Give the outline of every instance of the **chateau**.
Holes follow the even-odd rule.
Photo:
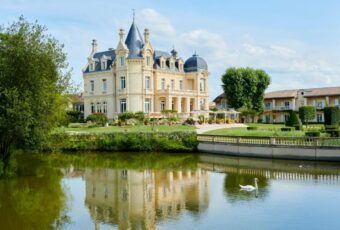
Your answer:
[[[158,50],[154,50],[150,41],[150,33],[148,29],[144,29],[144,39],[142,36],[134,20],[126,37],[123,28],[119,32],[119,40],[116,49],[109,49],[105,51],[97,51],[97,41],[93,39],[92,46],[92,51],[88,58],[88,62],[83,70],[84,88],[84,117],[96,112],[106,113],[109,119],[115,118],[117,114],[128,111],[133,112],[142,111],[147,114],[160,114],[164,110],[175,110],[183,117],[189,116],[192,111],[209,111],[208,90],[208,66],[205,60],[197,55],[196,53],[185,61],[180,57],[174,48],[170,53]]]

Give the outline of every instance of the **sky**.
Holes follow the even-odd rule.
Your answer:
[[[209,81],[209,93],[211,101],[222,92],[221,84],[221,77],[228,67],[248,67],[264,69],[271,77],[272,82],[267,91],[303,88],[334,86],[340,86],[340,1],[330,0],[318,1],[296,0],[277,0],[273,1],[263,0],[216,0],[212,1],[194,0],[173,0],[169,1],[149,0],[136,0],[112,1],[62,0],[55,1],[39,0],[0,0],[0,24],[5,25],[17,20],[21,14],[29,21],[37,21],[48,28],[48,33],[65,45],[64,50],[68,55],[68,61],[73,69],[72,78],[75,83],[82,84],[82,70],[91,51],[91,41],[95,38],[98,43],[98,50],[106,50],[117,46],[119,29],[128,30],[132,22],[132,9],[135,9],[136,23],[142,34],[145,28],[150,29],[150,39],[154,49],[168,51],[175,47],[179,55],[185,60],[196,53],[207,61],[210,74]]]

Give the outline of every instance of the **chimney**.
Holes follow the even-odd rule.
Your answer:
[[[145,43],[148,43],[149,42],[149,38],[150,34],[149,29],[146,28],[144,31],[144,39]]]
[[[124,42],[124,36],[125,34],[123,29],[120,29],[119,35],[121,43],[122,42]]]
[[[98,52],[97,51],[97,43],[96,39],[93,39],[92,42],[92,53]]]

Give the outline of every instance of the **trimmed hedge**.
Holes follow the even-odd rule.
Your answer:
[[[299,118],[296,113],[297,112],[291,111],[289,111],[289,119],[287,121],[285,125],[289,127],[295,127],[296,130],[301,130],[302,124],[301,120]]]
[[[340,112],[339,107],[325,107],[324,109],[324,113],[325,123],[324,121],[325,126],[334,126],[338,127],[340,122]]]
[[[310,137],[320,137],[321,134],[320,131],[309,131],[305,133],[305,136]]]
[[[290,127],[282,127],[281,130],[282,132],[286,132],[291,131],[296,128]]]
[[[192,132],[171,132],[167,133],[112,133],[90,134],[78,134],[56,133],[51,135],[50,142],[44,149],[53,151],[57,150],[68,151],[133,151],[140,152],[138,151],[149,152],[189,152],[196,151],[198,143],[196,133]]]

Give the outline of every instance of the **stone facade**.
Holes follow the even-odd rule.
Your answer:
[[[163,110],[175,110],[184,117],[195,111],[209,111],[208,90],[208,67],[204,59],[195,54],[185,61],[177,55],[177,51],[173,49],[170,53],[154,50],[150,41],[150,33],[148,29],[144,29],[144,39],[141,35],[135,22],[133,22],[125,40],[124,30],[120,30],[119,35],[120,39],[116,48],[101,52],[97,52],[97,41],[93,39],[92,46],[92,51],[88,58],[88,62],[83,70],[84,88],[84,113],[85,117],[93,113],[98,112],[106,113],[109,119],[115,118],[117,114],[126,111],[135,112],[142,111],[147,114],[159,114]]]

